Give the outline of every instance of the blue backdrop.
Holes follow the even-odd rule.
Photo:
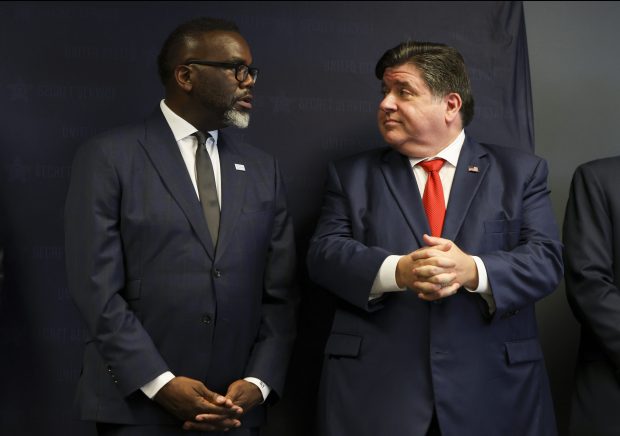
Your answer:
[[[0,6],[0,87],[3,97],[0,101],[0,239],[5,258],[0,274],[0,340],[0,435],[91,435],[92,426],[77,421],[72,405],[74,387],[79,374],[85,329],[66,291],[63,245],[63,208],[72,157],[77,146],[90,136],[120,124],[136,121],[153,111],[164,93],[156,75],[155,58],[164,39],[176,25],[195,16],[208,15],[235,20],[251,46],[256,66],[261,68],[250,129],[236,132],[240,140],[254,144],[277,156],[282,164],[297,234],[303,295],[298,338],[284,399],[271,412],[266,435],[311,435],[323,343],[332,316],[332,298],[307,281],[303,264],[306,247],[320,208],[326,162],[365,149],[383,146],[374,118],[380,97],[379,81],[374,77],[374,65],[384,51],[407,39],[443,42],[457,47],[467,60],[476,102],[476,115],[468,131],[480,141],[533,150],[533,126],[528,57],[521,2],[39,2],[3,2]]]

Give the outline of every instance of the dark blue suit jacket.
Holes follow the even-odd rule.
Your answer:
[[[173,135],[161,112],[157,112],[143,123],[104,134],[80,148],[75,158],[66,206],[66,250],[69,290],[86,322],[91,338],[86,346],[82,372],[78,388],[78,400],[82,418],[95,421],[135,424],[173,423],[174,419],[138,389],[165,371],[203,381],[209,389],[224,394],[231,381],[248,376],[257,377],[272,387],[276,395],[281,392],[295,331],[295,307],[297,299],[293,284],[295,263],[294,238],[291,219],[286,208],[281,176],[276,160],[249,145],[233,144],[222,133],[218,142],[221,165],[222,204],[219,242],[215,250],[195,191]],[[260,406],[245,417],[244,426],[258,425],[263,419]]]
[[[608,436],[620,434],[620,415],[617,409],[620,402],[620,200],[618,193],[618,174],[620,170],[620,157],[612,157],[589,162],[577,168],[573,177],[563,228],[566,264],[565,283],[569,303],[581,326],[580,344],[576,369],[570,424],[570,434],[576,436]]]
[[[562,273],[561,248],[546,186],[547,168],[543,160],[515,149],[482,145],[467,138],[459,159],[447,209],[443,237],[453,240],[463,251],[480,256],[486,267],[497,309],[491,317],[486,303],[480,296],[462,289],[455,295],[435,303],[422,301],[412,292],[388,293],[378,300],[368,302],[369,292],[382,261],[390,254],[406,254],[423,246],[422,235],[430,231],[409,160],[392,149],[374,150],[330,165],[324,206],[307,258],[311,277],[341,299],[327,344],[319,410],[320,436],[424,435],[435,407],[443,436],[547,436],[556,434],[554,414],[536,324],[534,303],[555,290]]]

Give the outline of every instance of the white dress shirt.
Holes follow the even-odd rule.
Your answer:
[[[446,160],[439,173],[444,193],[445,204],[447,209],[451,189],[459,157],[465,138],[464,130],[462,130],[454,141],[435,156],[427,158],[409,158],[421,198],[423,195],[428,174],[422,167],[417,165],[421,161],[441,158]],[[402,255],[390,255],[383,262],[376,276],[370,292],[370,299],[377,298],[386,292],[399,292],[408,289],[398,287],[396,280],[396,266]],[[478,287],[474,290],[465,288],[468,292],[479,293],[487,303],[492,314],[496,307],[488,280],[486,269],[482,260],[476,256],[472,256],[478,271]]]
[[[196,128],[172,111],[162,99],[160,103],[160,108],[175,138],[193,184],[196,194],[199,200],[198,188],[196,180],[195,157],[198,144],[197,138],[193,135],[197,130]],[[207,140],[206,147],[212,162],[220,210],[222,201],[221,192],[221,175],[219,155],[217,146],[218,134],[218,130],[208,132],[210,136]],[[158,391],[166,384],[175,377],[171,372],[167,371],[140,388],[151,399],[155,396]],[[254,384],[259,388],[265,401],[271,390],[270,387],[260,380],[254,377],[246,377],[245,380]]]

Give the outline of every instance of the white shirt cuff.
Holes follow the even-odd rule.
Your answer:
[[[254,377],[245,377],[244,380],[254,384],[259,388],[262,394],[263,398],[263,402],[266,401],[266,400],[268,396],[271,391],[271,388],[266,384],[259,379]]]
[[[406,290],[406,288],[401,288],[397,286],[395,274],[398,262],[402,256],[396,255],[390,255],[383,262],[376,276],[371,289],[369,299],[370,300],[380,297],[384,292],[397,292]]]
[[[486,268],[481,258],[476,256],[472,256],[477,268],[478,274],[478,287],[474,290],[467,288],[465,288],[468,292],[479,293],[482,298],[486,301],[489,307],[489,311],[491,314],[495,312],[496,308],[496,305],[494,300],[492,291],[489,284]]]
[[[154,397],[160,389],[175,377],[170,371],[167,371],[146,384],[140,388],[145,395],[150,399],[153,399]]]

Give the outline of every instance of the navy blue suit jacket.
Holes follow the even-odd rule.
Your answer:
[[[620,414],[616,411],[620,400],[620,253],[620,198],[618,194],[618,173],[620,169],[620,156],[590,161],[578,167],[574,174],[566,210],[563,231],[566,266],[565,278],[567,297],[573,312],[581,325],[580,343],[575,377],[570,424],[570,434],[576,436],[608,436],[620,434]]]
[[[224,394],[232,381],[248,376],[257,377],[272,387],[276,395],[281,392],[295,331],[295,307],[297,299],[293,284],[295,263],[294,237],[278,165],[273,158],[250,146],[233,143],[222,133],[218,142],[221,166],[222,206],[219,239],[216,250],[211,240],[199,201],[173,135],[161,112],[157,112],[144,122],[99,136],[79,149],[75,158],[66,205],[66,252],[69,290],[85,320],[89,333],[78,390],[78,400],[82,419],[132,424],[175,423],[174,418],[140,392],[140,387],[165,371],[203,381],[209,389]],[[262,406],[245,417],[244,426],[258,425],[262,419]]]
[[[547,170],[544,160],[511,148],[481,145],[468,138],[463,146],[453,182],[442,237],[453,240],[465,252],[479,256],[485,264],[497,309],[491,317],[484,299],[461,288],[457,294],[434,303],[422,301],[411,291],[387,293],[377,300],[369,301],[369,292],[381,264],[389,254],[406,254],[423,246],[422,235],[430,231],[409,160],[392,149],[374,150],[330,165],[324,207],[307,256],[310,276],[341,299],[326,347],[319,411],[320,436],[424,435],[435,407],[443,436],[537,436],[556,434],[554,414],[537,330],[534,303],[555,290],[562,273],[561,248],[546,186]]]

